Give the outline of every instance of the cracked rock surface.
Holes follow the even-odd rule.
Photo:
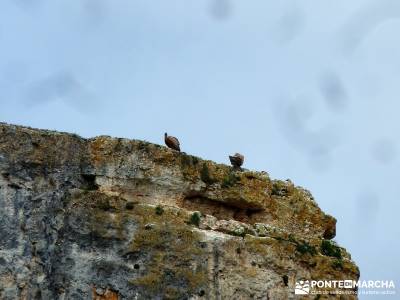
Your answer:
[[[320,210],[311,193],[289,181],[272,180],[266,172],[240,171],[147,142],[102,136],[86,140],[76,135],[11,125],[0,122],[0,299],[267,299],[303,299],[294,295],[295,282],[301,280],[324,280],[359,279],[359,270],[346,250],[334,242],[336,220]],[[318,299],[343,298],[324,295]],[[342,299],[356,299],[356,296],[347,296]]]

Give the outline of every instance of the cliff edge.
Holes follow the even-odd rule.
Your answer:
[[[331,240],[335,235],[336,219],[321,211],[310,192],[288,181],[272,180],[266,172],[236,171],[226,165],[218,164],[147,142],[102,136],[86,140],[76,135],[28,128],[0,123],[0,299],[273,299],[303,299],[294,293],[295,282],[301,280],[325,280],[358,279],[359,271],[347,252]],[[317,299],[356,299],[357,296],[319,295]]]

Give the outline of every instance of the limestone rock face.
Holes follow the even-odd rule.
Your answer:
[[[0,123],[0,299],[290,299],[302,299],[294,294],[295,281],[321,279],[325,280],[358,279],[359,271],[347,252],[330,239],[334,238],[336,219],[322,212],[310,193],[288,181],[272,180],[266,172],[240,171],[147,142],[102,136],[92,139],[84,139],[75,135],[28,128]],[[342,299],[356,299],[354,295]],[[322,295],[319,299],[330,298]]]

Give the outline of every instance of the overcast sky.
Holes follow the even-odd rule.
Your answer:
[[[393,280],[400,284],[399,168],[400,56],[400,0],[277,1],[185,0],[152,1],[144,0],[59,0],[1,0],[0,8],[0,121],[42,128],[73,132],[88,137],[103,135],[140,139],[162,144],[164,131],[179,137],[184,152],[227,164],[227,154],[241,151],[246,157],[245,168],[267,171],[272,178],[289,179],[311,191],[321,208],[338,219],[336,241],[347,249],[361,269],[362,279]]]

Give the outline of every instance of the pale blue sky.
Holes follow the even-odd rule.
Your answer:
[[[162,143],[164,130],[179,137],[184,151],[204,158],[226,163],[228,154],[238,151],[246,155],[245,168],[265,170],[274,178],[289,179],[311,191],[322,209],[338,219],[336,241],[348,249],[361,269],[362,279],[393,279],[400,285],[398,248],[400,232],[398,212],[400,208],[399,160],[400,30],[400,2],[396,0],[357,1],[295,1],[183,0],[155,1],[99,0],[61,1],[39,0],[2,0],[0,6],[0,121],[72,132],[88,137],[104,134]]]

